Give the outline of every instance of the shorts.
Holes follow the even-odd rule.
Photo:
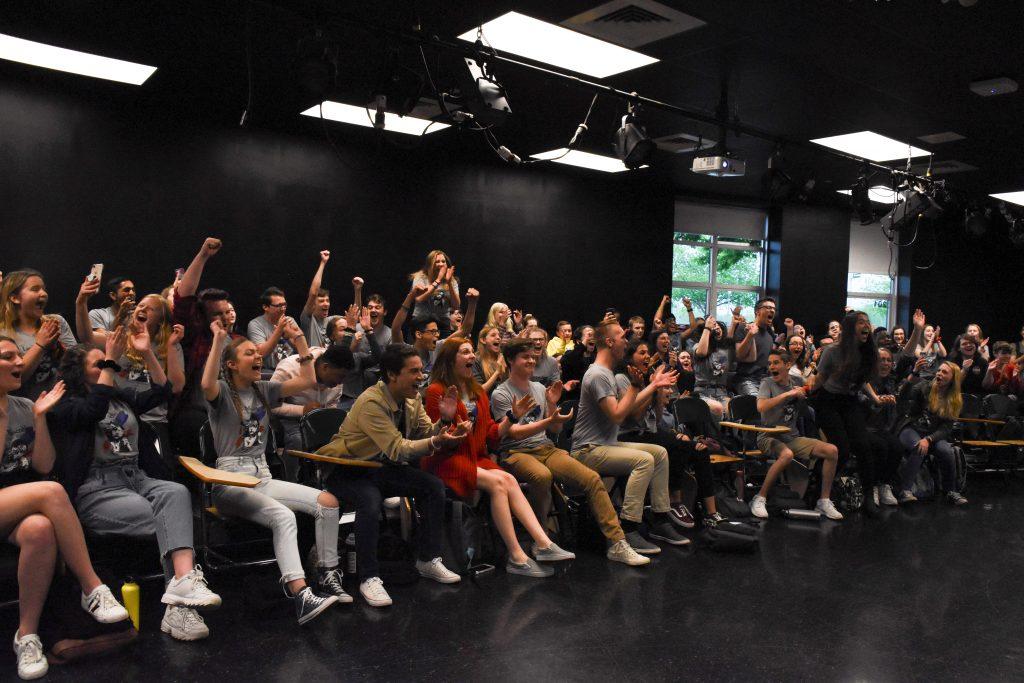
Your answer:
[[[731,396],[725,386],[721,385],[707,385],[695,387],[695,392],[698,397],[706,401],[713,400],[720,402],[727,402]]]
[[[817,446],[826,443],[820,440],[806,437],[795,437],[785,442],[775,438],[763,437],[758,440],[758,448],[767,456],[778,457],[784,448],[788,448],[793,453],[795,458],[803,462],[808,462],[815,456],[811,453]]]

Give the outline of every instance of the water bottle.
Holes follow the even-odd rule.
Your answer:
[[[121,591],[123,604],[129,614],[132,623],[137,632],[140,628],[140,587],[133,579],[129,578],[122,586]]]

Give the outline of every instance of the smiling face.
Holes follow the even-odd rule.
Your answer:
[[[669,353],[671,345],[669,335],[666,333],[660,333],[656,340],[656,348],[659,354],[666,355]]]
[[[233,328],[237,320],[237,314],[233,305],[227,301],[227,305],[222,317],[225,326],[230,332]]]
[[[25,319],[33,322],[39,320],[43,314],[49,298],[45,288],[45,284],[41,277],[33,275],[27,278],[25,282],[19,290],[11,295],[11,302],[20,310],[21,316]]]
[[[923,331],[923,336],[926,341],[932,341],[934,337],[934,327],[930,325],[926,325]]]
[[[647,344],[639,344],[632,356],[628,360],[629,364],[632,365],[642,372],[646,372],[650,364],[650,352]]]
[[[572,339],[572,327],[568,324],[564,324],[559,327],[557,331],[559,337],[563,340],[567,342]]]
[[[982,337],[982,332],[980,326],[976,324],[969,324],[966,329],[966,334],[975,336],[979,339],[983,338]]]
[[[510,375],[520,380],[528,379],[532,376],[536,366],[536,358],[533,353],[524,351],[517,354],[510,369]]]
[[[429,351],[433,351],[437,344],[439,336],[439,328],[436,322],[430,321],[426,326],[422,332],[416,330],[415,334],[416,346]]]
[[[546,336],[541,330],[530,331],[528,338],[532,345],[535,356],[539,358],[543,353],[545,348]]]
[[[279,295],[271,295],[269,298],[269,303],[263,305],[263,310],[269,322],[276,324],[285,313],[287,308],[286,298]]]
[[[325,294],[323,295],[318,295],[315,300],[314,316],[322,320],[328,315],[330,307],[330,294]]]
[[[944,389],[949,386],[953,376],[953,371],[948,363],[943,363],[936,372],[935,379],[935,383],[940,389]]]
[[[463,319],[463,313],[458,309],[451,309],[449,316],[451,327],[453,329],[457,329],[462,325]]]
[[[507,321],[511,313],[509,308],[507,306],[503,306],[495,311],[495,323],[498,325],[504,325]]]
[[[476,355],[470,343],[467,342],[460,345],[454,360],[455,365],[454,370],[456,376],[463,380],[467,381],[473,377],[473,368],[476,361]]]
[[[151,336],[155,336],[164,320],[164,306],[161,302],[164,300],[158,295],[146,295],[138,304],[133,314],[134,320],[146,326],[149,331]]]
[[[962,337],[959,346],[961,355],[967,358],[972,358],[977,351],[977,345],[974,339],[970,337]]]
[[[692,371],[693,367],[693,360],[690,352],[684,350],[680,352],[679,357],[679,364],[684,370],[688,371]]]
[[[448,265],[448,261],[446,255],[443,253],[439,253],[435,255],[432,265],[433,271],[435,275],[439,272],[440,268]]]
[[[782,381],[788,374],[791,364],[785,362],[780,355],[773,353],[769,355],[768,364],[768,371],[772,378],[777,382]]]
[[[878,356],[878,375],[883,378],[890,376],[894,366],[892,353],[887,349],[879,349]]]
[[[803,338],[795,334],[790,337],[787,347],[794,359],[800,357],[803,353],[805,349],[805,342]]]
[[[771,301],[764,301],[754,314],[756,314],[758,323],[763,326],[766,325],[770,325],[773,321],[776,314],[776,304]]]
[[[501,336],[500,331],[496,328],[491,328],[484,337],[484,346],[491,352],[495,354],[500,353],[500,348]]]
[[[802,338],[806,338],[806,331],[804,327],[800,324],[796,324],[793,329],[793,333],[798,336]]]
[[[861,313],[857,315],[857,319],[855,331],[857,336],[857,341],[862,344],[868,341],[872,332],[872,326],[870,320],[866,314]]]
[[[251,342],[246,340],[233,347],[233,353],[229,349],[228,358],[225,362],[225,366],[233,375],[236,381],[243,386],[248,386],[261,378],[262,358],[258,352],[256,346]]]
[[[404,400],[414,398],[418,393],[418,386],[422,380],[423,370],[423,364],[418,355],[407,356],[401,372],[396,375],[388,374],[387,386],[393,397],[398,400]]]
[[[632,334],[634,338],[639,338],[643,337],[645,330],[645,324],[643,320],[638,320],[631,323],[630,328]]]
[[[898,327],[893,330],[891,337],[893,342],[897,345],[901,347],[905,345],[906,341],[906,333],[904,329]]]
[[[115,309],[119,308],[125,300],[134,300],[136,295],[135,286],[133,282],[129,280],[125,280],[121,282],[116,291],[109,294],[112,304]]]
[[[841,334],[841,326],[839,322],[834,320],[829,322],[828,327],[828,334],[834,341],[838,341]]]
[[[385,308],[382,302],[376,299],[373,299],[367,302],[367,307],[371,320],[372,325],[376,328],[386,314]]]
[[[1,340],[0,345],[0,394],[7,394],[20,388],[22,382],[23,362],[21,355],[16,345],[8,340]]]

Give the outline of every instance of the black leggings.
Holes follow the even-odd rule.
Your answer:
[[[713,496],[715,489],[709,452],[705,451],[697,452],[693,441],[681,441],[671,432],[659,431],[655,433],[646,432],[642,433],[631,432],[619,434],[618,440],[622,442],[631,442],[655,444],[663,447],[667,450],[669,459],[669,491],[681,490],[684,479],[686,466],[692,467],[697,483],[697,498],[701,499]]]
[[[864,489],[874,486],[879,480],[879,460],[875,446],[869,438],[864,413],[855,396],[844,394],[834,394],[824,389],[817,391],[814,401],[817,425],[824,432],[828,442],[836,446],[838,450],[838,459],[837,473],[841,471],[849,459],[851,452],[857,455],[858,472]]]
[[[877,457],[875,485],[892,484],[896,483],[897,473],[904,454],[904,450],[897,436],[888,431],[878,431],[870,428],[866,434]]]

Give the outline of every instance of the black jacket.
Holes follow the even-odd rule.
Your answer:
[[[68,493],[70,499],[74,502],[78,489],[88,474],[93,458],[94,437],[96,425],[106,416],[110,400],[115,397],[128,404],[137,416],[171,400],[172,389],[169,381],[163,385],[155,385],[146,391],[138,392],[129,388],[120,389],[105,385],[96,385],[84,396],[65,396],[53,409],[48,419],[58,455],[54,471]],[[151,478],[170,479],[170,475],[155,448],[155,434],[144,421],[139,420],[139,465]]]
[[[909,396],[906,402],[904,416],[900,419],[896,430],[897,434],[905,428],[910,427],[916,431],[924,438],[928,438],[933,444],[939,441],[948,440],[952,434],[953,420],[935,415],[929,408],[929,395],[934,381],[916,383],[910,390]]]

